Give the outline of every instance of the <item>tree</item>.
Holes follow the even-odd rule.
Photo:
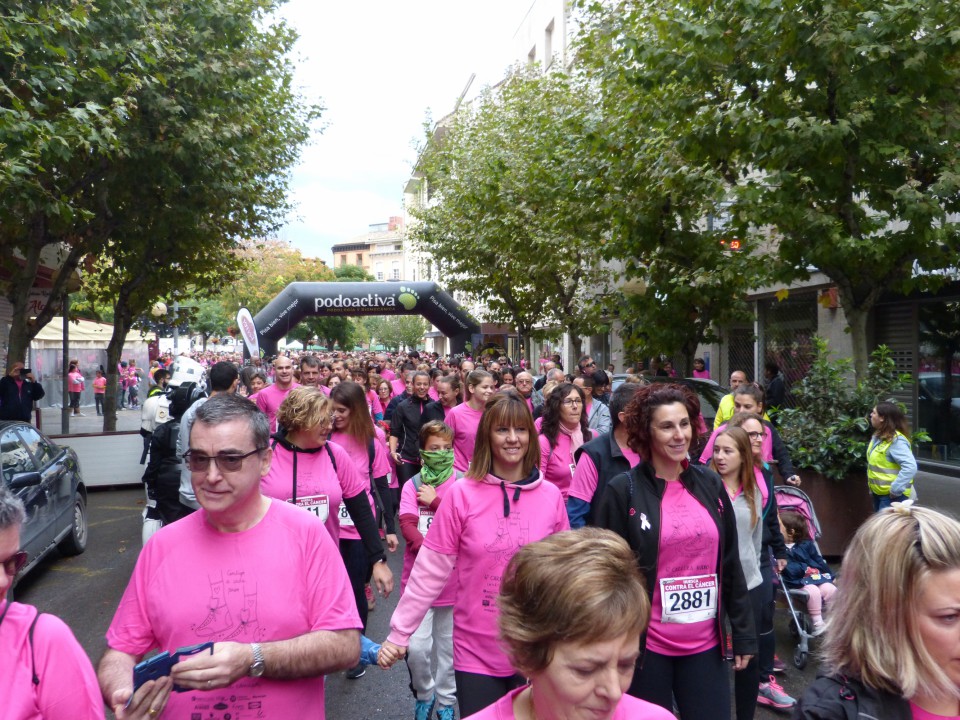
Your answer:
[[[137,108],[135,88],[154,81],[141,70],[153,65],[155,48],[143,34],[148,26],[144,3],[104,0],[96,4],[88,0],[65,3],[44,3],[28,0],[10,0],[0,15],[0,146],[0,289],[12,304],[12,320],[8,342],[7,363],[23,360],[30,341],[59,310],[64,291],[75,291],[71,280],[87,254],[100,251],[110,219],[103,214],[104,199],[94,190],[99,174],[123,151],[122,131]],[[60,271],[53,275],[49,301],[32,320],[27,297],[45,267],[58,266]]]
[[[601,267],[599,249],[605,223],[595,196],[596,158],[579,152],[597,123],[590,86],[558,71],[543,75],[537,70],[516,70],[495,88],[488,88],[478,99],[460,109],[446,124],[441,124],[422,152],[418,169],[427,182],[433,202],[412,212],[419,221],[411,233],[422,251],[434,259],[447,286],[484,303],[491,321],[512,323],[524,340],[538,333],[537,326],[554,325],[568,330],[576,346],[580,334],[594,332],[602,324],[603,304],[600,300],[610,280],[609,268]]]
[[[336,280],[341,282],[368,281],[375,281],[374,277],[359,265],[342,265],[335,268],[333,272]]]
[[[960,36],[951,5],[905,2],[808,3],[797,0],[775,3],[654,0],[647,3],[583,3],[588,31],[585,51],[595,59],[606,51],[612,61],[602,66],[636,89],[632,99],[646,103],[656,96],[659,120],[647,132],[667,138],[677,165],[721,174],[728,184],[731,224],[740,238],[754,238],[753,246],[773,245],[772,268],[785,283],[806,277],[816,267],[835,282],[852,337],[854,366],[859,378],[867,373],[867,318],[883,293],[937,288],[947,280],[942,270],[955,266],[960,244],[960,231],[951,216],[960,210],[960,148],[956,123],[960,77]],[[625,104],[620,120],[651,108]]]
[[[363,323],[369,333],[371,342],[379,343],[392,350],[398,351],[404,348],[416,349],[420,344],[427,329],[426,322],[418,315],[405,315],[403,316],[375,316],[364,318]]]
[[[125,128],[126,150],[96,178],[111,230],[96,263],[97,282],[89,288],[93,299],[114,301],[114,332],[108,347],[108,392],[105,403],[105,430],[113,429],[115,422],[111,378],[125,338],[135,319],[176,289],[201,299],[232,285],[244,269],[247,258],[238,252],[240,237],[267,237],[283,223],[290,208],[286,195],[288,178],[318,108],[304,105],[292,87],[292,69],[286,58],[295,37],[284,23],[263,24],[264,14],[274,7],[270,0],[239,0],[186,6],[173,0],[151,3],[151,35],[161,50],[152,68],[155,81],[137,90],[137,111]]]

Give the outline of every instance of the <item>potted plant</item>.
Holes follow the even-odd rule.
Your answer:
[[[897,371],[889,349],[881,345],[872,352],[866,375],[855,382],[852,363],[849,358],[832,359],[826,339],[815,337],[813,363],[806,376],[791,389],[789,407],[779,410],[778,417],[779,431],[795,465],[801,469],[802,488],[810,497],[822,528],[821,551],[824,555],[840,556],[860,523],[873,511],[866,483],[866,451],[871,432],[868,415],[877,402],[888,399],[912,381],[911,375]]]

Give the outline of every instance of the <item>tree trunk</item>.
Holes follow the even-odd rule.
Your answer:
[[[121,359],[126,337],[132,326],[132,317],[124,305],[118,299],[115,308],[113,331],[107,347],[107,383],[104,401],[104,419],[103,428],[104,432],[115,431],[117,422],[117,397],[119,376],[118,371],[118,366]]]
[[[851,336],[853,361],[855,372],[858,380],[864,379],[867,373],[869,360],[869,352],[867,338],[867,322],[869,314],[869,308],[865,309],[861,308],[850,309],[846,307],[844,309]]]
[[[580,335],[568,327],[567,332],[570,343],[570,349],[572,356],[564,359],[565,363],[564,368],[566,373],[573,373],[572,369],[576,367],[582,352],[582,339]]]

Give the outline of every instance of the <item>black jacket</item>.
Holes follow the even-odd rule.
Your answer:
[[[446,413],[442,404],[439,400],[428,403],[422,416],[422,424],[432,421],[445,421]]]
[[[33,403],[41,399],[46,395],[41,383],[24,380],[18,389],[16,379],[8,375],[0,378],[0,420],[18,420],[31,423],[32,417]]]
[[[595,525],[596,508],[604,494],[611,479],[630,470],[630,462],[624,455],[612,432],[596,436],[576,450],[574,454],[575,463],[579,463],[581,455],[587,454],[593,462],[598,474],[596,490],[590,503],[591,507],[584,519],[587,525]]]
[[[726,634],[723,621],[725,613],[731,624],[733,652],[737,655],[757,655],[758,643],[752,609],[741,566],[734,512],[727,493],[722,489],[722,481],[715,472],[702,466],[690,464],[682,471],[679,480],[687,491],[703,505],[717,526],[719,535],[717,564],[720,595],[717,618],[718,633],[721,640],[718,651],[723,652]],[[594,512],[597,526],[612,530],[625,539],[636,555],[639,568],[645,577],[649,596],[653,597],[657,581],[657,568],[662,523],[661,502],[665,489],[665,480],[656,477],[652,464],[642,462],[629,471],[612,479]],[[645,645],[645,636],[641,642],[641,650]]]
[[[792,716],[793,720],[911,720],[912,714],[908,701],[900,696],[884,691],[871,688],[854,679],[838,675],[821,675],[803,694],[794,709]]]
[[[431,401],[427,398],[421,400],[415,396],[411,396],[406,400],[400,403],[394,411],[390,424],[390,436],[398,438],[398,451],[403,459],[420,463],[419,448],[419,433],[422,425],[424,412]]]
[[[763,524],[760,560],[761,567],[769,566],[770,561],[770,549],[776,559],[786,559],[787,552],[785,543],[780,526],[772,472],[764,466],[762,473],[767,487],[768,495],[762,511]]]

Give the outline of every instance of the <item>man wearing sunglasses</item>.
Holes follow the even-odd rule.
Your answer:
[[[99,679],[104,698],[119,720],[129,716],[154,717],[167,710],[166,718],[207,717],[210,708],[233,708],[239,718],[255,707],[259,718],[324,718],[324,674],[356,666],[360,651],[360,623],[349,581],[338,551],[322,522],[294,505],[262,496],[259,482],[271,467],[270,420],[250,401],[232,393],[213,396],[197,409],[184,457],[201,510],[160,530],[144,547],[107,634],[108,649],[100,662]],[[170,652],[206,643],[213,644],[174,664],[170,676],[147,682],[132,697],[134,666],[153,648]],[[170,693],[174,684],[187,691]]]
[[[25,521],[24,507],[21,501],[0,482],[0,715],[5,718],[41,718],[45,720],[102,720],[104,716],[103,706],[93,669],[88,658],[70,630],[59,618],[45,614],[40,615],[35,607],[3,600],[18,574],[28,560],[27,554],[19,550],[21,524]]]

